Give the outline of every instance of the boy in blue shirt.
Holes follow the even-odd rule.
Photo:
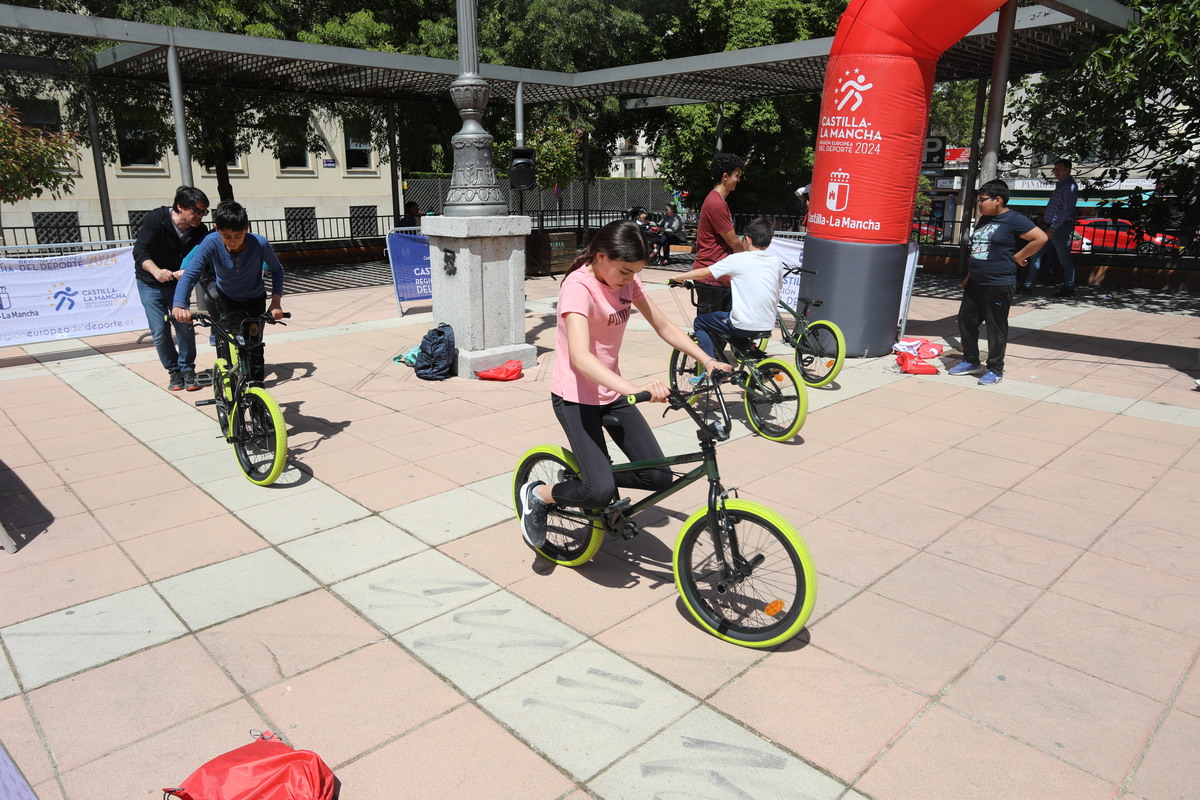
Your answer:
[[[217,309],[214,315],[235,326],[247,317],[258,316],[269,310],[274,320],[282,319],[283,268],[266,237],[248,232],[249,222],[245,208],[235,201],[226,201],[218,205],[213,215],[214,233],[209,234],[195,249],[175,291],[172,314],[178,322],[191,322],[190,304],[191,294],[206,267],[211,266],[215,279]],[[263,382],[265,370],[262,341],[251,348],[250,373],[252,381]],[[272,278],[271,297],[269,307],[265,295],[264,264]]]

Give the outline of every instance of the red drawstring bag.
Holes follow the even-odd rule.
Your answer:
[[[908,352],[897,352],[896,359],[902,373],[918,375],[927,375],[938,374],[938,370],[936,366],[930,364],[913,354]]]
[[[283,742],[275,740],[269,731],[251,743],[221,755],[200,766],[179,788],[164,788],[164,797],[173,796],[182,800],[332,800],[335,796],[336,777],[319,756],[308,750],[295,750]]]
[[[499,366],[488,370],[476,372],[476,376],[480,379],[486,380],[507,381],[515,380],[521,377],[522,371],[522,363],[518,360],[510,360]]]

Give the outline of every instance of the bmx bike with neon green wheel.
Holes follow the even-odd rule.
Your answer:
[[[722,640],[753,648],[775,647],[797,635],[812,614],[816,596],[817,578],[814,562],[802,538],[782,515],[760,504],[736,498],[734,489],[726,490],[721,483],[716,455],[717,443],[729,438],[730,416],[718,386],[726,377],[719,372],[707,389],[715,395],[716,402],[703,404],[704,409],[719,409],[720,418],[709,422],[684,393],[671,391],[669,408],[686,411],[696,424],[699,452],[614,465],[615,473],[699,463],[687,473],[674,472],[671,485],[636,502],[617,493],[605,508],[583,509],[550,505],[546,543],[536,550],[541,556],[562,566],[577,567],[592,559],[608,535],[629,539],[640,532],[632,518],[699,479],[708,479],[708,504],[689,516],[677,537],[672,557],[674,581],[686,608],[703,629]],[[520,489],[531,480],[554,484],[579,478],[579,467],[570,451],[557,445],[540,445],[523,454],[512,476],[514,505],[521,516]],[[649,400],[648,392],[628,397],[630,403]],[[604,425],[610,428],[620,424],[616,416],[607,416]]]

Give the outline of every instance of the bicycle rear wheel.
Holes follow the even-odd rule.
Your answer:
[[[240,467],[251,482],[260,485],[269,485],[277,479],[284,469],[287,452],[287,433],[281,410],[269,393],[258,387],[250,387],[244,391],[233,407],[229,421],[234,450]]]
[[[668,377],[668,384],[670,388],[686,395],[696,392],[697,385],[692,383],[692,379],[704,374],[703,370],[695,359],[679,350],[673,349],[671,353]]]
[[[817,578],[814,562],[802,538],[782,516],[759,504],[738,500],[727,500],[724,511],[728,533],[713,532],[706,507],[694,513],[683,526],[674,551],[673,564],[676,585],[689,612],[705,630],[724,640],[756,649],[779,645],[799,633],[811,615],[816,600]],[[729,535],[735,537],[741,561],[732,563]]]
[[[787,441],[794,437],[802,426],[807,414],[808,402],[806,387],[794,367],[789,363],[778,358],[769,358],[758,363],[750,370],[744,389],[744,406],[750,426],[760,435],[772,441]]]
[[[598,518],[588,516],[599,512],[553,505],[549,507],[546,544],[536,550],[544,557],[563,566],[574,567],[588,562],[599,549],[604,539],[604,532]],[[554,445],[541,445],[530,450],[521,457],[513,475],[513,500],[518,520],[521,516],[520,488],[530,481],[539,480],[548,485],[553,485],[579,476],[578,464],[569,450]]]
[[[809,387],[824,387],[836,379],[844,363],[846,348],[844,337],[839,327],[834,323],[827,321],[816,321],[807,325],[801,332],[795,347],[795,362],[803,380]]]

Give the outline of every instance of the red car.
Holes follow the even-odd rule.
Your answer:
[[[1126,253],[1134,252],[1145,255],[1162,255],[1176,252],[1181,248],[1176,237],[1161,233],[1155,234],[1139,229],[1129,220],[1081,219],[1075,222],[1074,232],[1091,242],[1091,252]]]

